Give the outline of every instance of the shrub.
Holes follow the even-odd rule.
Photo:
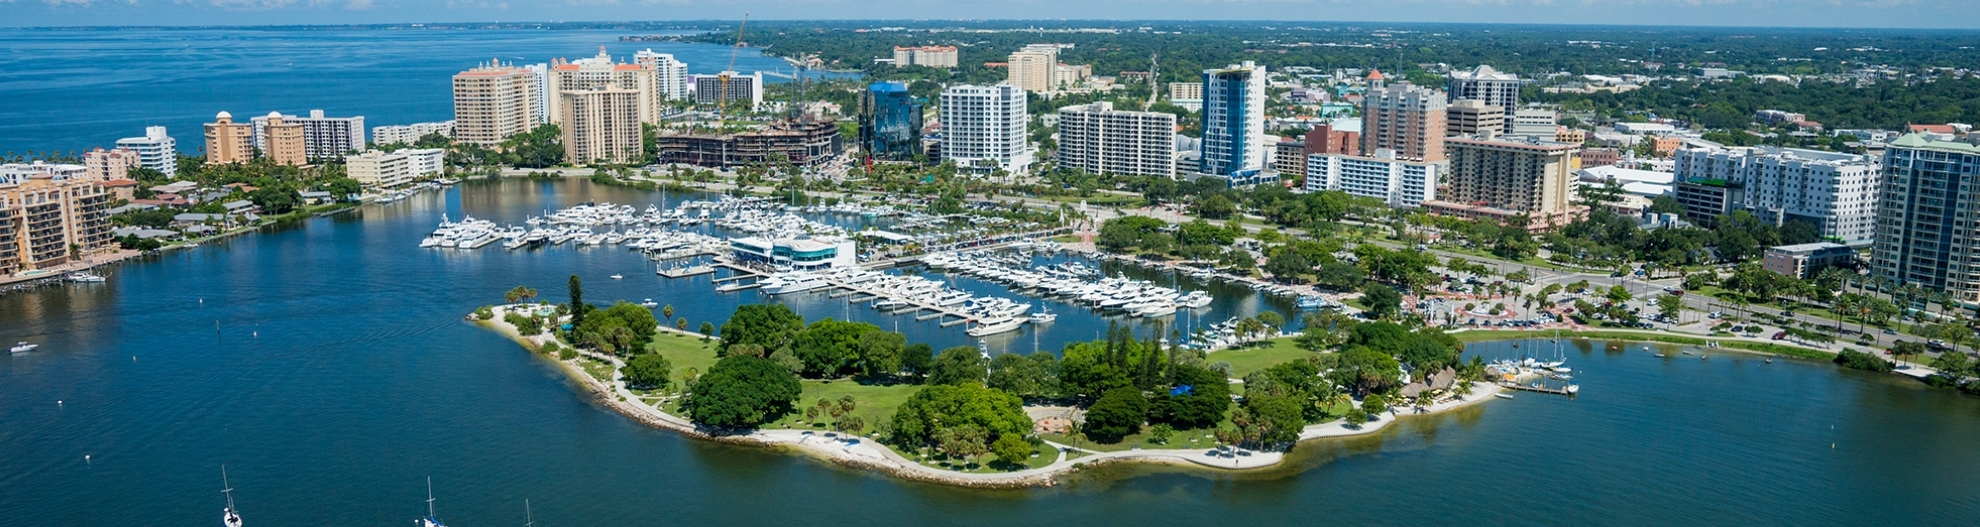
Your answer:
[[[505,321],[516,327],[518,332],[522,335],[527,336],[537,335],[543,332],[539,323],[535,319],[517,314],[513,313],[509,313],[504,318]]]
[[[493,312],[491,306],[481,306],[475,310],[473,314],[476,319],[485,321],[493,318]]]
[[[547,341],[537,350],[544,355],[551,355],[560,351],[560,347],[557,342],[551,341]]]
[[[1872,354],[1849,350],[1843,350],[1837,354],[1833,361],[1846,368],[1885,373],[1893,371],[1896,367],[1890,362]]]

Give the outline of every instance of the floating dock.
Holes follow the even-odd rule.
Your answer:
[[[1571,391],[1565,388],[1536,387],[1514,383],[1500,382],[1499,386],[1510,389],[1522,391],[1534,392],[1573,397],[1579,392]]]
[[[677,268],[657,269],[656,274],[669,278],[681,278],[714,273],[717,269],[711,265],[700,265],[686,268]]]

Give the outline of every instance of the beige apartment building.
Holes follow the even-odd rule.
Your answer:
[[[222,111],[216,115],[215,122],[205,124],[205,152],[207,165],[215,165],[250,162],[254,156],[252,135],[252,125],[248,123],[234,123],[230,113]]]
[[[1044,93],[1052,90],[1058,54],[1058,46],[1049,44],[1033,44],[1011,54],[1008,59],[1008,83],[1030,93]]]
[[[953,68],[958,66],[958,49],[953,46],[929,46],[907,47],[898,46],[894,48],[893,57],[895,66],[921,66],[945,68]]]
[[[641,109],[646,101],[645,94],[640,91],[614,87],[600,89],[564,92],[560,94],[559,113],[563,120],[562,139],[566,152],[566,159],[573,164],[608,163],[630,163],[639,161],[642,157]]]
[[[1581,146],[1554,142],[1549,138],[1516,136],[1498,137],[1486,134],[1478,138],[1451,138],[1448,143],[1450,150],[1449,189],[1445,199],[1458,205],[1484,209],[1497,209],[1485,215],[1496,216],[1526,215],[1530,226],[1557,225],[1569,220],[1577,207],[1573,203],[1573,162]]]
[[[1446,136],[1468,136],[1478,134],[1485,130],[1490,130],[1497,134],[1505,128],[1504,108],[1487,104],[1483,101],[1474,99],[1463,99],[1451,102],[1447,109],[1447,117]]]
[[[107,212],[112,197],[101,181],[69,172],[39,171],[24,178],[0,180],[0,275],[10,275],[23,271],[48,268],[79,261],[116,249]],[[57,167],[59,165],[16,165],[8,168]]]
[[[141,166],[140,154],[136,151],[124,148],[110,149],[97,148],[85,153],[84,158],[88,178],[97,181],[129,179],[129,170]]]
[[[567,123],[560,101],[563,93],[598,90],[607,88],[636,92],[641,99],[638,108],[640,122],[658,124],[666,104],[666,98],[659,88],[657,71],[654,65],[634,63],[615,63],[602,45],[597,56],[568,63],[559,58],[549,65],[547,84],[552,105],[548,110],[548,121],[563,126]]]
[[[302,166],[308,163],[305,126],[301,123],[289,122],[277,112],[271,112],[267,117],[261,144],[264,145],[262,154],[278,164],[294,166]]]
[[[453,96],[455,117],[453,138],[458,141],[494,148],[510,136],[529,131],[539,123],[538,116],[546,110],[538,107],[536,74],[527,69],[491,62],[453,76]]]

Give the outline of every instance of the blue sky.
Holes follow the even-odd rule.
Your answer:
[[[746,10],[756,19],[958,19],[987,18],[1062,19],[1120,19],[1447,22],[1584,24],[1878,27],[1907,28],[1980,28],[1980,11],[1973,0],[1152,0],[775,0],[760,2],[689,0],[0,0],[0,26],[149,25],[252,25],[439,22],[483,22],[736,19]]]

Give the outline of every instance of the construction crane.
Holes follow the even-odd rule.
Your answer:
[[[729,87],[731,77],[734,72],[735,64],[740,50],[744,43],[743,38],[747,23],[748,12],[746,12],[739,27],[736,42],[733,48],[728,67],[719,74],[720,82],[720,91],[718,95],[718,127],[717,134],[726,129],[726,105],[731,95]]]

